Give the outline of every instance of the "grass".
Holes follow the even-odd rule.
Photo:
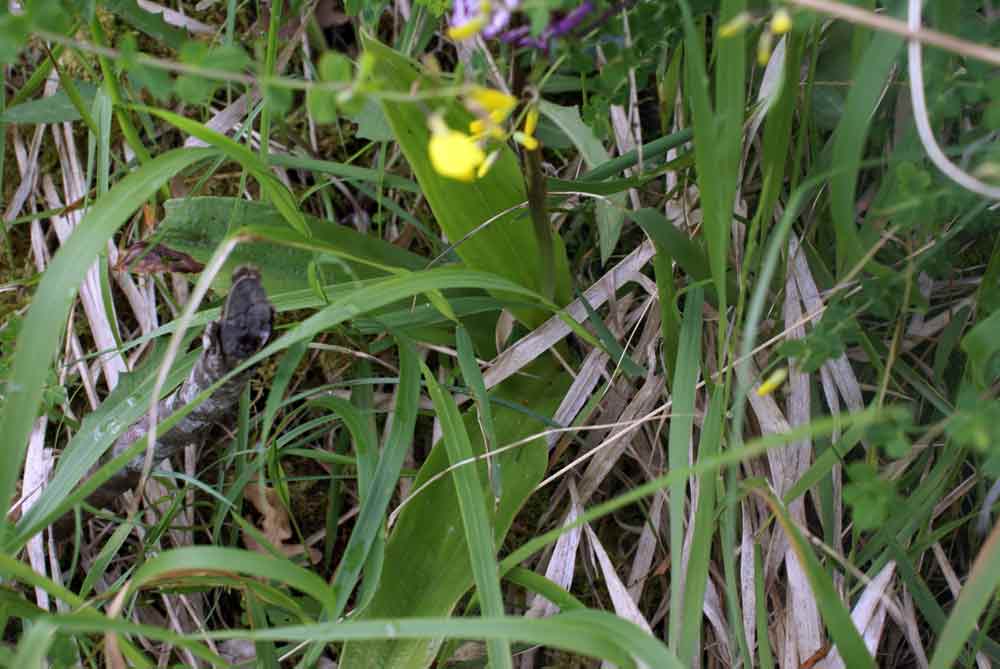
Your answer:
[[[1000,240],[995,203],[1000,94],[995,73],[999,19],[991,3],[863,3],[797,0],[764,8],[738,0],[718,2],[524,3],[507,29],[531,25],[553,38],[535,47],[492,38],[458,43],[449,36],[450,2],[351,0],[345,3],[177,2],[161,15],[127,3],[97,2],[95,14],[38,2],[19,17],[1,13],[0,186],[4,250],[0,255],[0,490],[8,511],[0,524],[0,664],[15,666],[139,666],[542,667],[971,667],[1000,662],[1000,525],[993,522],[1000,465]],[[257,265],[277,314],[273,340],[240,368],[255,372],[231,416],[150,480],[138,512],[87,507],[86,495],[147,447],[142,441],[110,461],[105,455],[121,433],[188,375],[237,265]],[[480,141],[491,165],[471,183],[442,176],[430,150],[433,116],[463,134],[475,119],[492,127]],[[207,266],[200,275],[114,270],[120,255],[138,241],[163,244]],[[513,93],[511,116],[489,120],[478,86]],[[68,512],[81,521],[68,541],[47,529]],[[209,388],[172,416],[158,416],[164,431],[209,396]],[[786,10],[792,31],[773,34]]]

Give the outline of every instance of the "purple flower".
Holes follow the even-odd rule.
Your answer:
[[[481,33],[487,39],[497,37],[503,41],[519,47],[531,47],[548,51],[552,41],[573,31],[596,9],[592,0],[584,0],[576,7],[567,13],[553,17],[539,36],[531,36],[529,26],[521,26],[508,29],[513,13],[520,5],[520,0],[454,0],[449,33],[452,38],[458,40],[467,39]]]
[[[513,12],[520,4],[520,0],[454,0],[449,33],[454,39],[466,39],[480,33],[488,39],[496,36],[508,26]]]

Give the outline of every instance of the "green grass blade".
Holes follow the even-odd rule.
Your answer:
[[[861,669],[875,669],[876,665],[852,620],[849,612],[842,602],[830,577],[820,564],[808,543],[802,535],[782,503],[768,494],[763,494],[763,498],[774,513],[777,520],[788,538],[791,547],[805,572],[820,612],[834,642],[847,667]]]
[[[941,633],[930,662],[930,669],[947,669],[954,666],[968,638],[975,630],[979,617],[993,598],[995,592],[1000,584],[1000,524],[996,524],[977,556],[967,579]]]
[[[467,330],[460,325],[456,330],[456,345],[460,367],[464,381],[470,389],[475,400],[477,413],[486,451],[491,452],[499,447],[490,401],[482,374],[475,356],[475,352],[472,340]],[[492,457],[487,460],[488,465],[490,486],[494,497],[494,504],[498,505],[502,496],[502,474],[498,458]]]
[[[194,572],[229,574],[235,572],[268,579],[296,589],[318,601],[328,613],[332,612],[335,602],[332,590],[323,579],[313,572],[298,566],[289,560],[246,550],[211,546],[191,546],[164,551],[156,555],[136,570],[129,586],[132,592],[162,582],[170,582],[180,576]]]
[[[419,393],[419,371],[417,354],[410,343],[400,339],[399,343],[400,365],[400,382],[390,435],[374,473],[369,489],[364,496],[359,514],[333,583],[336,602],[334,610],[335,616],[341,615],[363,567],[376,536],[382,529],[386,510],[391,500],[407,451],[412,443],[418,409]]]
[[[832,166],[836,171],[830,179],[830,204],[836,242],[836,270],[839,277],[859,261],[865,250],[859,237],[855,214],[857,179],[869,130],[882,95],[883,88],[903,43],[902,38],[889,34],[879,33],[872,38],[857,69],[848,93],[843,114],[834,134],[832,152]]]
[[[588,168],[593,169],[608,163],[610,156],[591,128],[584,123],[577,107],[564,107],[542,100],[539,103],[539,111],[553,122],[570,140],[576,146]],[[606,264],[618,241],[621,233],[625,203],[624,193],[610,197],[610,202],[603,200],[598,202],[596,212],[600,246],[601,262]]]
[[[680,340],[673,384],[673,401],[669,432],[668,462],[670,470],[679,470],[690,466],[689,451],[693,429],[695,394],[701,357],[703,291],[701,287],[693,287],[687,295],[680,334]],[[680,479],[671,483],[669,488],[670,524],[670,549],[671,565],[683,565],[682,555],[684,532],[684,499],[686,495],[686,480]],[[678,650],[680,646],[684,591],[682,569],[671,569],[671,587],[668,638],[671,649]]]
[[[700,647],[702,612],[709,568],[711,560],[711,549],[715,526],[715,511],[716,475],[704,475],[699,478],[699,493],[692,540],[684,586],[683,617],[684,625],[680,636],[676,653],[682,663],[689,666],[693,664]],[[709,459],[721,449],[722,425],[725,409],[723,388],[719,386],[713,394],[703,425],[698,450],[698,460]]]
[[[478,466],[467,466],[456,469],[452,473],[474,576],[483,614],[488,617],[502,617],[504,612],[504,605],[495,555],[494,534],[490,518],[492,505],[487,506]],[[443,438],[451,464],[455,465],[473,457],[474,453],[461,416],[453,398],[442,390],[433,373],[425,364],[421,363],[424,378],[442,428]],[[490,664],[496,669],[513,669],[509,640],[501,639],[487,641]]]

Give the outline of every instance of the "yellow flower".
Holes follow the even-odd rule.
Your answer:
[[[539,142],[533,137],[523,132],[518,131],[513,134],[514,139],[520,144],[530,151],[536,150],[539,146]]]
[[[495,123],[502,123],[517,105],[517,99],[510,95],[498,90],[481,87],[475,87],[467,97],[481,109],[489,114],[489,118]]]
[[[768,377],[756,390],[756,394],[761,397],[768,395],[775,391],[784,381],[787,378],[788,372],[787,368],[779,368]]]
[[[764,30],[760,35],[757,46],[757,58],[759,66],[766,66],[770,59],[773,41],[773,33],[769,30]]]
[[[476,119],[470,122],[469,127],[469,132],[474,138],[478,139],[488,134],[497,139],[502,140],[506,137],[503,129],[492,118],[487,121]]]
[[[434,168],[440,175],[466,182],[475,181],[477,170],[486,161],[486,155],[477,143],[469,135],[449,128],[438,115],[430,118],[431,134],[428,149],[429,157]]]
[[[770,28],[773,33],[777,35],[782,35],[788,32],[792,26],[792,20],[787,10],[783,9],[778,9],[774,14],[770,23]]]
[[[532,106],[527,113],[523,129],[525,134],[529,136],[534,136],[539,118],[539,112],[537,107]]]
[[[486,26],[486,16],[479,15],[460,25],[450,27],[447,32],[450,38],[457,41],[462,41],[476,36]]]
[[[539,143],[534,136],[539,117],[539,113],[537,107],[532,107],[527,111],[523,128],[523,132],[517,132],[513,133],[514,139],[528,150],[533,151],[539,149]]]

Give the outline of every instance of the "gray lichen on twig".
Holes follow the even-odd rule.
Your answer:
[[[181,408],[191,404],[203,393],[263,348],[272,333],[274,310],[263,288],[259,272],[251,267],[241,267],[234,272],[231,288],[219,319],[208,324],[202,336],[202,352],[187,378],[177,390],[159,402],[156,412],[161,421]],[[192,409],[171,428],[158,437],[155,444],[154,460],[158,463],[169,458],[186,446],[200,444],[214,425],[227,422],[233,413],[241,393],[255,370],[250,367],[226,380],[206,399]],[[144,453],[131,460],[89,496],[86,502],[95,507],[105,507],[138,484],[143,469]],[[150,416],[148,412],[127,429],[112,446],[108,459],[121,455],[138,441],[147,437],[150,427]],[[65,516],[53,528],[56,536],[64,536],[73,528],[72,516]]]

